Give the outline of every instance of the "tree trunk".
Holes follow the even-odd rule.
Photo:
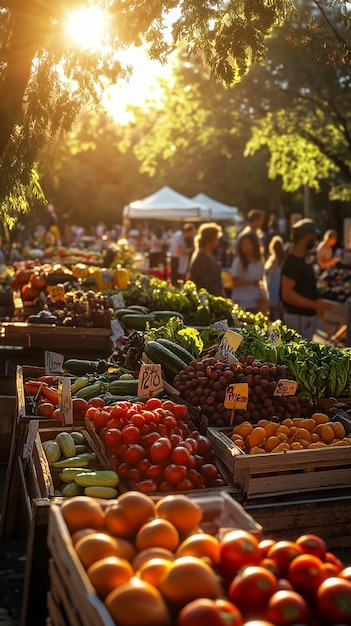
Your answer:
[[[16,0],[11,11],[11,32],[4,56],[6,67],[3,80],[0,89],[0,160],[13,133],[15,125],[21,120],[23,108],[24,96],[30,77],[33,59],[42,42],[45,29],[45,13],[40,10],[38,0]],[[39,23],[42,28],[37,28]]]

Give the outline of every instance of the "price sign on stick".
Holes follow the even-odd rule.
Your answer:
[[[237,358],[235,356],[235,352],[239,346],[242,341],[243,337],[239,334],[235,332],[228,329],[224,334],[221,340],[216,356],[220,357],[224,357],[232,362],[237,362]]]
[[[163,382],[161,368],[160,364],[156,364],[152,363],[148,364],[145,363],[141,365],[138,380],[138,396],[143,397],[150,397],[158,393],[163,390]]]
[[[58,388],[59,402],[59,407],[62,413],[63,419],[63,423],[66,425],[72,425],[73,423],[72,396],[71,398],[71,383],[69,377],[62,377],[59,382]]]
[[[64,355],[55,352],[49,351],[45,351],[44,355],[45,369],[45,375],[59,375],[63,373]]]
[[[247,383],[236,383],[229,385],[226,389],[224,403],[224,407],[232,409],[230,423],[232,425],[234,421],[235,411],[237,409],[246,409],[248,401],[249,388]]]
[[[277,382],[273,395],[276,396],[286,396],[295,395],[298,385],[297,381],[286,379],[281,379]]]
[[[39,424],[39,420],[31,420],[28,426],[26,440],[23,447],[23,458],[26,459],[30,458],[32,455],[35,439],[38,432]]]

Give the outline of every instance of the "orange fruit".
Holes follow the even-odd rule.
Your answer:
[[[304,449],[309,447],[309,446],[311,442],[310,440],[301,439],[299,440],[301,444]]]
[[[205,558],[209,559],[213,565],[217,565],[220,560],[220,543],[216,537],[207,533],[197,533],[191,535],[182,542],[178,548],[176,554],[177,557],[188,556],[194,556],[200,558]]]
[[[307,430],[311,433],[315,430],[316,425],[316,421],[312,418],[305,418],[301,423],[301,427]]]
[[[181,534],[188,534],[197,530],[202,519],[202,510],[198,503],[183,494],[176,494],[172,495],[166,495],[156,502],[156,515],[160,518],[165,519],[171,522]]]
[[[134,571],[130,563],[126,559],[122,559],[114,556],[110,556],[99,560],[94,563],[88,568],[87,573],[88,576],[99,597],[103,599],[116,587],[128,581],[134,575]]]
[[[141,492],[133,491],[128,491],[119,496],[117,502],[109,505],[105,511],[105,524],[107,529],[114,535],[122,537],[132,537],[144,523],[155,517],[155,506],[154,502],[148,495]]]
[[[273,450],[276,446],[280,444],[280,439],[277,437],[273,435],[274,436],[269,436],[266,440],[264,446],[265,451],[269,452]]]
[[[242,449],[246,448],[245,447],[245,442],[243,438],[241,436],[237,435],[236,434],[235,439],[232,438],[233,443],[239,448]]]
[[[255,447],[259,445],[265,441],[266,437],[266,432],[264,428],[262,427],[256,426],[248,436],[247,439],[247,445],[251,448]]]
[[[326,443],[330,443],[334,438],[334,431],[332,427],[329,423],[325,423],[327,424],[323,424],[320,430],[320,434],[321,440],[325,442]]]
[[[256,426],[264,428],[266,428],[269,423],[270,422],[266,419],[261,419],[257,422]]]
[[[249,453],[250,455],[255,454],[265,454],[265,449],[263,447],[255,446],[249,449]]]
[[[172,561],[167,559],[159,558],[154,558],[149,560],[142,564],[140,568],[136,570],[135,575],[141,579],[153,585],[154,587],[159,588],[161,579],[167,572],[171,566]]]
[[[277,453],[284,452],[288,450],[289,450],[289,445],[287,442],[283,441],[281,441],[280,444],[275,447],[271,452],[273,453]]]
[[[297,440],[301,440],[310,441],[310,432],[306,429],[302,427],[298,427],[296,433],[296,438]]]
[[[237,434],[243,437],[243,438],[249,435],[253,429],[253,425],[248,421],[245,421],[240,424],[236,425],[233,429],[232,434]]]
[[[324,424],[328,422],[329,420],[328,416],[326,414],[317,412],[312,415],[312,419],[314,419],[317,425],[318,424]]]
[[[85,528],[92,528],[96,530],[104,529],[104,511],[97,499],[85,496],[76,496],[71,498],[65,499],[61,505],[60,510],[68,528],[71,534],[78,530]]]
[[[296,441],[290,443],[290,450],[302,450],[303,448],[303,447],[300,442]]]
[[[335,438],[342,439],[345,437],[345,429],[343,425],[340,421],[334,421],[336,422],[331,422],[331,426],[333,430]]]
[[[116,538],[106,533],[100,532],[95,532],[97,533],[87,535],[78,540],[75,546],[75,549],[79,558],[86,569],[90,567],[93,563],[106,557],[114,556],[131,560],[135,554],[135,550],[132,544],[125,540],[120,538]]]
[[[318,432],[312,432],[310,436],[311,443],[312,442],[316,442],[320,441],[320,436]]]
[[[165,548],[171,551],[175,551],[177,549],[180,540],[178,531],[174,525],[168,520],[159,518],[155,518],[142,526],[136,535],[135,544],[138,550],[145,550],[146,548],[157,547]]]
[[[105,604],[112,618],[118,626],[170,626],[171,622],[170,613],[162,596],[158,590],[152,585],[144,581],[137,577],[133,577],[127,582],[113,590],[105,599]]]
[[[84,528],[78,530],[73,533],[71,537],[73,546],[75,546],[79,539],[83,537],[92,533],[96,533],[96,529],[88,528]]]
[[[171,567],[160,581],[160,591],[167,601],[178,606],[182,606],[200,597],[214,598],[221,597],[222,591],[216,575],[213,569],[205,562],[197,557],[186,556],[178,558],[173,562]]]
[[[175,556],[173,552],[165,548],[157,547],[152,547],[141,551],[137,553],[132,562],[133,569],[136,571],[146,562],[151,559],[157,558],[166,559],[170,561],[174,560]]]
[[[275,434],[278,428],[278,423],[274,422],[268,422],[264,427],[266,434],[266,436],[267,438]]]

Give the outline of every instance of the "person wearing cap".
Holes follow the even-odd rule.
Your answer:
[[[316,244],[318,231],[313,220],[305,218],[300,220],[293,225],[293,242],[287,258],[284,263],[281,271],[280,290],[280,297],[283,307],[283,321],[289,327],[295,330],[305,339],[312,340],[317,326],[318,316],[323,316],[323,312],[331,307],[331,304],[318,299],[316,278],[312,264],[306,263],[306,255]]]

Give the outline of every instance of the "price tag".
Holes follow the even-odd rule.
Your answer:
[[[215,321],[213,325],[215,330],[226,332],[228,329],[228,320],[226,319],[222,319],[224,320]]]
[[[59,396],[58,404],[63,416],[63,423],[66,425],[72,425],[73,423],[72,396],[71,398],[71,382],[69,377],[63,377],[59,379],[58,390],[58,398]]]
[[[224,404],[225,408],[238,409],[246,409],[248,400],[249,387],[247,383],[235,383],[229,385],[226,389]]]
[[[125,308],[125,302],[122,293],[116,293],[111,296],[112,303],[114,311],[120,308]]]
[[[220,343],[217,353],[218,357],[232,358],[233,361],[237,361],[236,357],[234,356],[236,351],[243,339],[242,335],[228,329],[223,336]]]
[[[64,300],[65,298],[65,290],[62,284],[58,283],[60,284],[54,285],[48,285],[47,288],[48,293],[50,296],[52,300]]]
[[[272,325],[270,329],[270,339],[272,346],[277,347],[282,345],[281,335],[280,332],[280,328],[279,328],[273,324]]]
[[[158,393],[163,390],[163,382],[161,368],[160,364],[155,364],[152,363],[148,364],[141,364],[138,380],[138,396],[143,397],[150,397]]]
[[[276,396],[286,396],[295,395],[298,385],[297,381],[286,379],[280,379],[277,383],[273,395]]]
[[[49,351],[44,351],[45,373],[47,375],[59,375],[63,373],[64,355],[57,353]]]
[[[27,435],[26,440],[23,447],[23,458],[26,459],[30,458],[32,455],[35,439],[38,431],[39,425],[39,420],[31,420],[28,426]]]

